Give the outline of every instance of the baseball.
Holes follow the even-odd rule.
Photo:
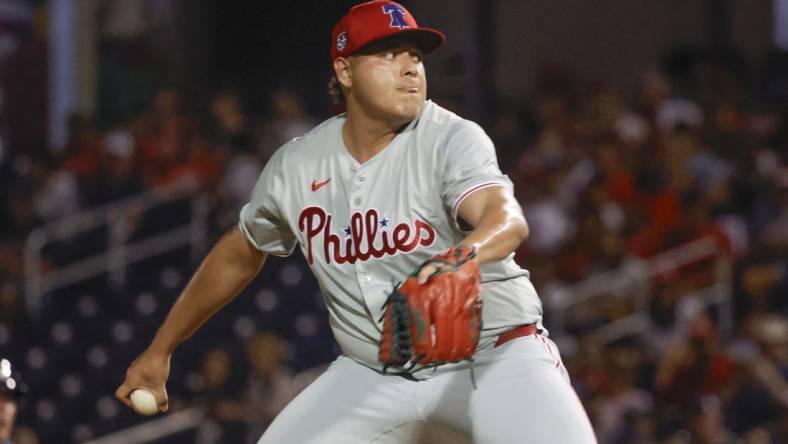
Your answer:
[[[159,410],[157,402],[154,396],[150,391],[143,389],[135,389],[130,395],[131,404],[136,412],[145,416],[150,416],[159,413]]]

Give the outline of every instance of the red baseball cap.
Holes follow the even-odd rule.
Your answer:
[[[332,60],[337,58],[350,56],[368,44],[393,35],[401,35],[413,39],[425,54],[432,52],[439,48],[445,43],[446,37],[442,32],[434,29],[419,27],[414,17],[402,6],[394,1],[384,0],[373,0],[354,6],[338,23],[334,28],[332,34]]]

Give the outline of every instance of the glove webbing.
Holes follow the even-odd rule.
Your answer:
[[[393,330],[394,340],[392,344],[392,356],[402,357],[405,356],[413,356],[414,352],[410,334],[409,323],[410,313],[404,296],[397,287],[388,297],[384,305],[384,310],[390,303],[392,306],[392,318],[395,324]],[[394,362],[397,365],[405,365],[407,361]],[[384,368],[384,373],[387,371],[388,363]],[[383,320],[382,316],[379,322]]]

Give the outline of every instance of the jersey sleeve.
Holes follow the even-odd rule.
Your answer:
[[[279,149],[271,158],[264,168],[252,192],[249,202],[242,208],[240,215],[239,228],[249,241],[253,245],[259,250],[276,256],[286,256],[292,253],[297,243],[296,238],[289,226],[278,202],[278,198],[286,195],[283,162],[283,155],[284,149]]]
[[[495,149],[493,143],[481,127],[474,123],[466,120],[462,120],[451,127],[445,136],[443,149],[444,159],[444,164],[442,186],[442,197],[445,206],[450,209],[453,220],[457,222],[459,208],[465,198],[475,191],[488,187],[497,186],[507,188],[513,192],[513,186],[511,180],[501,172],[497,162]]]

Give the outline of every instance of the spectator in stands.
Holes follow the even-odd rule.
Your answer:
[[[12,444],[11,439],[12,434],[17,417],[19,398],[26,393],[26,387],[22,381],[19,373],[13,370],[10,361],[5,358],[0,358],[0,444]]]
[[[625,413],[622,419],[623,426],[618,435],[611,439],[610,444],[657,444],[656,420],[651,409],[647,412],[641,412],[632,410]]]
[[[788,252],[788,167],[783,167],[781,171],[775,174],[774,180],[776,189],[775,191],[774,216],[765,226],[758,239],[765,245],[779,255],[785,257]]]
[[[90,180],[98,171],[101,152],[99,137],[91,130],[89,119],[81,114],[75,113],[70,115],[67,124],[67,131],[68,137],[65,145],[61,149],[59,155],[63,169],[75,175],[82,186],[88,186],[85,182]]]
[[[271,116],[263,127],[258,150],[259,157],[265,162],[269,159],[275,150],[295,137],[300,136],[311,130],[316,122],[306,112],[299,96],[292,90],[282,88],[273,93],[271,99]]]
[[[41,164],[41,185],[34,198],[34,204],[36,212],[40,219],[47,222],[63,218],[76,212],[81,205],[77,179],[74,174],[51,163]]]
[[[95,180],[95,186],[89,196],[90,206],[98,206],[132,196],[142,192],[144,188],[141,176],[135,166],[135,140],[132,134],[126,128],[118,128],[107,133],[103,139],[103,152],[100,158],[100,169]]]
[[[580,397],[586,399],[594,399],[603,392],[610,376],[607,372],[604,349],[600,341],[595,337],[591,335],[577,335],[577,341],[578,343],[576,352],[572,355],[567,356],[566,362],[568,370],[570,370],[574,376],[572,382]],[[594,421],[593,408],[589,413]]]
[[[638,198],[632,168],[627,160],[628,155],[621,146],[611,140],[606,140],[596,146],[594,154],[594,163],[597,169],[597,179],[600,183],[598,195],[591,203],[596,204],[601,208],[601,204],[608,199],[624,208],[631,208],[635,205]]]
[[[757,380],[765,387],[775,403],[783,408],[788,408],[788,319],[778,315],[768,315],[761,319],[757,328],[760,353],[753,363],[751,368]]]
[[[213,192],[218,184],[226,163],[226,153],[212,148],[207,142],[200,129],[192,126],[184,135],[183,144],[166,169],[159,178],[157,185],[173,186],[183,188]]]
[[[776,315],[753,314],[744,324],[748,341],[739,353],[743,369],[737,388],[728,403],[727,422],[733,432],[747,436],[754,442],[760,436],[771,434],[775,438],[774,442],[784,442],[776,438],[780,431],[780,423],[788,420],[788,355],[788,321],[783,317]]]
[[[557,179],[547,179],[542,185],[530,187],[520,198],[522,206],[529,209],[529,226],[533,233],[540,234],[526,241],[527,248],[535,252],[534,256],[540,256],[554,254],[561,246],[576,231],[576,222],[571,217],[571,209],[562,204],[558,200],[553,198],[553,192],[557,191]]]
[[[35,430],[29,427],[24,426],[20,426],[15,429],[13,436],[12,442],[15,444],[40,444],[39,438]]]
[[[728,384],[734,379],[737,369],[735,362],[721,350],[717,328],[705,310],[699,310],[692,322],[688,337],[677,343],[665,353],[658,367],[655,381],[660,398],[669,405],[681,406],[687,400],[705,396],[721,396],[729,389]]]
[[[258,332],[248,340],[246,347],[251,369],[250,376],[245,392],[250,411],[252,421],[250,435],[254,438],[258,438],[273,419],[295,395],[293,384],[293,374],[285,365],[286,350],[282,339],[272,332]]]
[[[285,362],[287,352],[285,343],[279,336],[271,332],[258,332],[247,341],[247,351],[251,368],[250,376],[247,386],[244,390],[249,414],[249,429],[247,435],[248,442],[254,443],[274,418],[287,404],[291,400],[324,371],[323,365],[295,375],[288,367]]]
[[[251,123],[244,110],[239,94],[231,89],[224,89],[217,92],[210,100],[209,111],[210,118],[208,125],[209,137],[212,145],[217,149],[233,155],[254,153],[255,143]]]
[[[499,111],[495,114],[491,129],[491,138],[495,140],[498,162],[502,170],[506,174],[512,174],[517,172],[515,170],[517,165],[518,159],[526,145],[526,128],[529,129],[532,124],[529,113],[521,109],[518,105],[511,103],[506,103],[499,106]],[[448,106],[446,101],[436,98],[436,102],[440,103],[444,106]],[[454,108],[448,107],[459,114],[464,115]]]
[[[636,173],[635,182],[637,190],[637,202],[636,207],[640,217],[637,225],[638,229],[631,242],[631,250],[633,254],[643,257],[650,256],[669,248],[669,233],[682,220],[682,211],[680,197],[676,190],[669,187],[669,177],[660,164],[656,163],[642,164],[642,169]]]
[[[223,157],[226,167],[222,175],[219,192],[219,196],[221,200],[222,214],[226,214],[227,219],[234,218],[246,202],[248,195],[248,190],[253,187],[261,170],[266,158],[257,153],[257,144],[250,119],[246,114],[238,94],[231,90],[221,90],[213,97],[210,104],[210,112],[209,135],[217,155]]]
[[[704,115],[700,107],[692,100],[675,96],[671,83],[664,73],[657,70],[650,70],[645,72],[642,80],[639,106],[641,111],[654,123],[659,130],[666,132],[670,132],[679,127],[698,127],[704,123]]]
[[[151,187],[163,184],[172,177],[166,178],[177,166],[187,161],[189,149],[188,144],[196,129],[196,122],[181,112],[180,98],[176,90],[170,87],[162,87],[156,92],[149,110],[139,118],[135,125],[137,133],[135,137],[139,155],[137,156],[138,166],[143,176],[146,186]]]
[[[40,221],[36,213],[32,197],[36,188],[26,176],[32,168],[32,162],[29,157],[21,155],[0,165],[0,186],[2,190],[0,194],[0,282],[17,287],[23,275],[22,269],[23,265],[22,254],[23,244],[28,234]],[[0,305],[11,304],[11,299],[17,300],[16,296],[11,298],[7,293]],[[10,290],[18,294],[18,288]],[[5,312],[7,316],[16,311]],[[13,305],[22,305],[14,302]]]
[[[0,285],[0,326],[10,326],[13,328],[14,324],[20,323],[23,317],[23,300],[20,289],[15,285],[11,283],[12,279],[8,278],[6,282]],[[4,266],[2,257],[0,257],[0,277],[3,277]]]
[[[595,430],[600,441],[613,443],[629,440],[637,433],[644,434],[645,430],[637,432],[635,428],[635,419],[649,412],[653,407],[653,399],[651,394],[644,390],[636,387],[636,372],[642,358],[636,348],[618,347],[609,351],[606,355],[607,374],[616,376],[608,378],[606,389],[596,400],[594,404],[597,412],[597,418]],[[646,435],[640,437],[648,439]]]
[[[691,443],[704,444],[737,444],[738,439],[725,428],[723,421],[723,407],[720,399],[715,396],[707,396],[692,404],[690,416],[689,417],[689,429],[691,436]]]
[[[20,156],[15,163],[17,171],[13,186],[5,192],[5,216],[0,222],[0,239],[14,244],[21,248],[21,243],[34,227],[40,224],[41,220],[35,210],[33,195],[36,189],[30,180],[20,178],[31,172],[33,162],[25,156]]]
[[[17,411],[17,404],[14,396],[6,389],[0,390],[0,444],[12,444],[10,440],[16,419]]]
[[[788,302],[785,297],[788,286],[788,270],[785,266],[788,262],[784,256],[780,258],[774,257],[770,254],[765,253],[761,256],[751,257],[749,263],[745,263],[740,274],[740,280],[739,309],[747,312],[762,314],[766,312],[775,311],[788,316]]]
[[[784,442],[784,440],[780,440],[779,438],[773,439],[770,435],[769,431],[763,428],[759,427],[749,431],[744,434],[742,442],[744,444],[771,444],[777,442]]]
[[[196,389],[195,398],[196,404],[206,412],[206,421],[197,432],[197,442],[201,444],[222,443],[228,442],[237,443],[244,442],[245,430],[245,411],[238,392],[239,388],[236,382],[239,376],[236,369],[232,368],[232,359],[228,352],[220,348],[216,348],[207,352],[203,357],[198,385]]]

